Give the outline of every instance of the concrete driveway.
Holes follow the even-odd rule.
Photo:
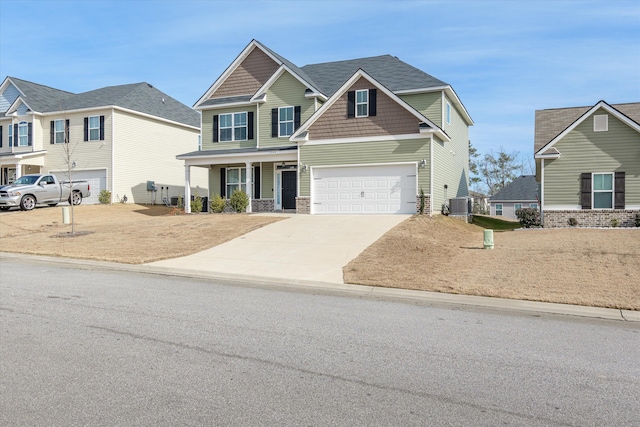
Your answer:
[[[155,262],[147,265],[169,268],[221,273],[227,275],[235,275],[280,278],[291,280],[318,281],[336,283],[343,283],[342,267],[354,258],[389,230],[411,215],[308,215],[264,214],[283,216],[287,219],[266,226],[216,247],[188,256]]]

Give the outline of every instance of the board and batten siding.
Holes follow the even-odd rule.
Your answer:
[[[403,95],[398,96],[430,120],[436,125],[442,127],[442,94],[441,90],[436,92],[424,93],[417,94]]]
[[[631,206],[635,209],[640,207],[640,134],[636,131],[610,114],[605,110],[599,109],[586,119],[554,145],[561,154],[559,158],[551,160],[544,160],[544,208],[549,209],[566,209],[571,207],[578,210],[581,206],[580,195],[581,186],[580,177],[583,172],[625,172],[625,206]],[[593,115],[608,115],[608,131],[600,132],[593,132]]]
[[[42,131],[41,140],[46,151],[44,168],[44,172],[67,170],[67,157],[64,144],[50,144],[50,122],[56,120],[69,120],[69,146],[72,151],[72,160],[77,161],[74,170],[82,171],[99,169],[107,171],[107,189],[110,189],[110,179],[112,175],[111,165],[112,151],[112,109],[94,111],[53,115],[42,117],[40,127]],[[104,140],[84,141],[84,119],[91,116],[104,116]],[[69,177],[59,177],[65,181]]]
[[[372,164],[387,164],[413,162],[418,164],[424,158],[427,163],[425,168],[418,168],[418,181],[417,192],[422,188],[427,195],[430,187],[430,138],[377,141],[313,145],[302,145],[300,149],[300,162],[311,168],[315,166],[363,165]],[[310,196],[310,172],[299,172],[300,180],[300,196]]]
[[[256,148],[256,141],[255,136],[257,135],[256,130],[256,107],[252,105],[250,106],[244,106],[207,110],[202,110],[202,150],[219,150],[239,148]],[[249,139],[242,141],[220,142],[213,142],[213,117],[216,115],[231,113],[236,113],[239,112],[254,112],[254,139]]]
[[[261,186],[261,194],[263,199],[270,199],[274,198],[274,163],[270,162],[266,162],[261,164],[261,179],[262,177]]]
[[[149,204],[154,200],[152,192],[147,191],[147,181],[154,181],[158,189],[155,199],[156,203],[161,203],[160,186],[169,187],[169,196],[184,195],[185,172],[184,163],[176,159],[177,155],[197,150],[199,130],[136,115],[131,113],[115,110],[115,146],[113,175],[115,180],[114,194],[121,198],[126,195],[130,202]],[[208,195],[208,168],[198,167],[190,167],[191,194]]]
[[[267,92],[266,102],[260,106],[259,123],[259,147],[276,147],[297,145],[289,141],[289,137],[272,137],[271,112],[273,108],[292,106],[290,107],[301,106],[301,124],[305,122],[314,112],[314,99],[305,99],[305,94],[306,86],[294,77],[289,72],[284,72],[270,87]]]

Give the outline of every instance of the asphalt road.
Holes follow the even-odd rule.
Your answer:
[[[501,311],[469,307],[443,306],[281,289],[271,286],[244,286],[125,272],[80,269],[66,265],[2,259],[0,269],[0,426],[142,425],[296,425],[458,425],[577,426],[640,425],[640,323]]]

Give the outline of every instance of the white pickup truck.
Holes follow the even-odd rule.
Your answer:
[[[19,178],[12,184],[4,187],[0,189],[0,210],[8,210],[14,206],[26,211],[34,209],[37,204],[47,204],[55,207],[58,203],[66,201],[75,205],[79,205],[84,197],[90,197],[90,185],[85,181],[74,181],[71,186],[68,182],[59,182],[55,175],[49,174],[45,175],[35,174],[23,176]]]

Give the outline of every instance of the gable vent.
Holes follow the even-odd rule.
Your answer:
[[[594,118],[594,132],[601,132],[608,131],[608,115],[595,115]]]

